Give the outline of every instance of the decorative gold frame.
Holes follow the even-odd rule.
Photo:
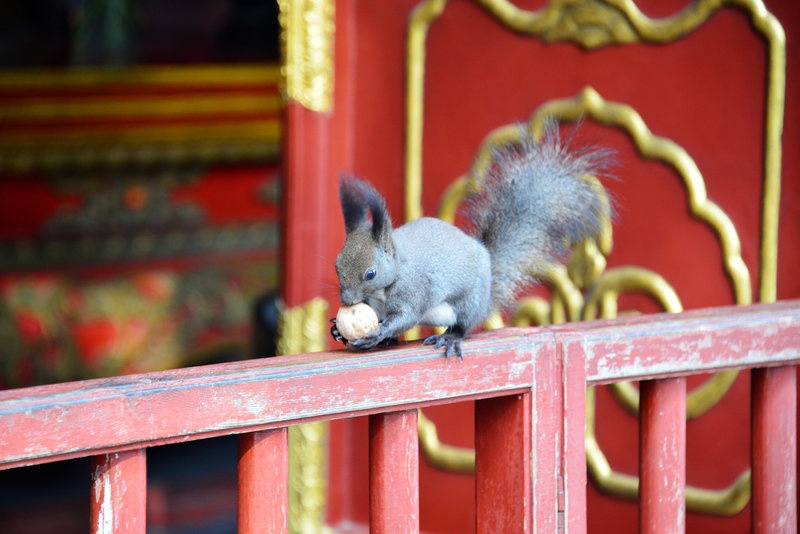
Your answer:
[[[537,11],[524,11],[505,0],[480,0],[481,5],[504,26],[520,34],[537,37],[547,42],[571,41],[587,49],[634,42],[669,43],[691,33],[721,7],[735,6],[749,14],[754,27],[766,40],[769,53],[764,145],[763,196],[759,300],[766,303],[776,299],[778,209],[780,194],[781,137],[785,91],[785,35],[779,23],[760,1],[696,1],[674,16],[661,19],[648,19],[631,0],[554,0]],[[739,305],[752,302],[749,273],[741,257],[738,235],[728,216],[707,197],[702,176],[686,151],[669,140],[652,135],[639,115],[629,106],[607,103],[590,87],[574,99],[547,103],[539,108],[530,122],[535,134],[548,114],[569,121],[585,114],[600,123],[625,129],[643,157],[662,161],[673,167],[684,181],[691,215],[712,227],[723,245],[723,265],[733,285],[734,298]],[[603,272],[611,243],[610,230],[597,244],[581,243],[567,268],[556,267],[549,273],[540,273],[554,288],[553,306],[539,299],[527,299],[524,306],[540,324],[615,315],[617,294],[631,290],[643,291],[655,297],[666,311],[679,311],[683,307],[669,284],[655,273],[632,267]],[[422,216],[422,141],[426,34],[443,11],[447,0],[424,0],[415,8],[410,19],[407,48],[406,159],[406,218],[413,219]],[[632,499],[638,492],[638,478],[613,472],[598,445],[594,433],[594,390],[587,397],[587,463],[594,482],[606,493]],[[748,502],[750,494],[750,471],[745,471],[728,488],[718,491],[687,487],[687,508],[702,512],[727,515],[738,513]],[[446,192],[441,215],[451,220],[464,193],[479,183],[482,165],[488,160],[488,146],[514,135],[510,126],[491,133],[477,155],[472,177],[458,179]],[[694,418],[713,406],[731,385],[737,373],[719,373],[687,397],[687,416]],[[422,441],[423,451],[434,465],[445,464],[464,472],[475,470],[467,452],[456,450],[459,462],[445,461],[454,451],[437,440]],[[630,411],[638,411],[638,391],[629,384],[619,384],[614,393]],[[526,324],[524,312],[514,317],[515,324]],[[579,288],[591,288],[585,301]],[[437,432],[426,424],[425,432],[435,436]],[[491,328],[499,325],[496,317],[491,320]]]

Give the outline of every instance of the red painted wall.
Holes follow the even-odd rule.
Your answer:
[[[731,217],[742,243],[742,254],[755,288],[758,278],[762,152],[766,48],[743,13],[733,8],[714,15],[705,26],[679,42],[666,46],[637,45],[610,47],[589,53],[569,44],[548,45],[505,31],[474,2],[452,1],[428,34],[423,152],[424,212],[433,215],[446,185],[468,170],[481,139],[495,127],[526,119],[543,101],[574,96],[589,84],[608,100],[625,103],[636,109],[654,133],[672,139],[688,151],[705,177],[709,197]],[[409,11],[418,2],[407,0],[385,3],[352,0],[337,3],[336,103],[331,118],[331,181],[342,170],[369,179],[385,194],[396,225],[403,221],[403,178],[405,91],[405,34]],[[640,160],[624,133],[585,123],[578,140],[612,146],[618,153],[613,171],[619,180],[605,182],[616,202],[615,243],[608,266],[637,265],[659,272],[677,290],[685,309],[734,303],[733,294],[721,263],[720,248],[713,231],[688,217],[686,198],[676,174],[668,167]],[[778,276],[778,299],[800,297],[800,281],[793,274],[800,258],[796,243],[800,232],[800,157],[794,149],[800,142],[800,103],[792,97],[800,88],[800,10],[794,3],[771,1],[766,4],[782,23],[787,34],[787,77]],[[717,489],[726,486],[749,464],[749,381],[743,375],[720,404],[707,415],[688,424],[687,483]],[[332,428],[330,520],[366,520],[366,423],[349,420]],[[474,525],[472,478],[422,467],[422,530],[442,532],[468,532]],[[637,421],[621,409],[605,390],[598,392],[598,439],[615,469],[632,474],[637,470]],[[600,495],[589,485],[589,532],[635,532],[636,505]],[[428,415],[439,424],[440,437],[449,444],[473,446],[471,405],[432,409]],[[330,224],[326,294],[336,304],[336,282],[332,264],[343,237],[334,186],[328,188]],[[688,532],[749,532],[748,510],[734,518],[712,518],[689,513]],[[688,2],[676,0],[669,2],[638,2],[649,16],[673,15]],[[644,298],[623,299],[620,309],[658,310]],[[519,7],[537,8],[542,2],[518,2]]]

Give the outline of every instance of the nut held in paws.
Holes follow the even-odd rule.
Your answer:
[[[370,306],[365,303],[360,303],[350,306],[343,306],[339,308],[336,318],[336,326],[340,334],[349,341],[353,341],[359,339],[368,333],[378,328],[379,324],[378,318],[375,312]]]

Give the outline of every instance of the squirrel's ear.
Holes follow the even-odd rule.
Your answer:
[[[339,182],[339,190],[340,202],[344,219],[346,233],[350,233],[366,220],[367,216],[367,206],[359,184],[360,181],[352,177],[342,176]]]
[[[372,226],[371,232],[374,242],[388,253],[393,253],[392,228],[392,222],[386,206],[385,199],[367,182],[356,178],[344,176],[340,178],[340,202],[342,206],[346,232],[349,233],[357,228],[367,220],[367,209],[370,213],[372,218]]]
[[[391,218],[386,207],[385,199],[370,186],[365,184],[368,189],[367,196],[367,200],[372,217],[372,236],[377,245],[389,254],[393,254],[392,225]]]

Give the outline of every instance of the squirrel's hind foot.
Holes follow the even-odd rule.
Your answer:
[[[423,344],[428,345],[434,345],[435,348],[439,348],[446,347],[445,356],[448,360],[454,354],[459,360],[463,360],[461,345],[462,336],[452,333],[449,328],[445,333],[438,335],[433,335],[428,337],[423,340]]]

